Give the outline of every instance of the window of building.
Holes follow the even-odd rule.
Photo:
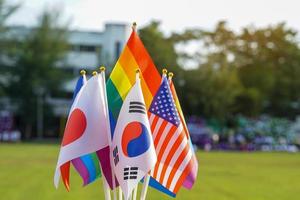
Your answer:
[[[96,52],[99,48],[99,47],[91,45],[72,45],[71,48],[72,51],[77,52]]]
[[[121,50],[121,43],[122,42],[119,41],[115,42],[115,59],[117,60],[119,58]]]

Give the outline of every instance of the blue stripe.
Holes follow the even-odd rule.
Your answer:
[[[111,138],[113,138],[113,136],[116,124],[114,117],[111,111],[109,110],[110,125],[111,129]]]
[[[83,76],[80,76],[76,84],[76,86],[73,94],[73,98],[72,103],[74,101],[77,95],[81,88],[84,84],[84,80]]]
[[[171,192],[171,191],[166,188],[163,186],[153,178],[151,177],[150,176],[149,186],[150,186],[156,189],[161,192],[166,194],[174,198],[176,197],[176,194]]]
[[[87,169],[89,173],[89,183],[94,181],[96,179],[97,175],[96,173],[96,169],[94,165],[93,160],[90,154],[86,155],[81,157],[80,158],[83,162]]]

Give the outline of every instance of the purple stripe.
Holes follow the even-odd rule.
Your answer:
[[[194,164],[192,168],[192,169],[189,174],[186,178],[183,184],[183,188],[184,187],[187,189],[191,189],[193,186],[196,180],[198,171],[198,163],[196,158],[194,154],[192,158],[194,160]]]
[[[111,171],[112,169],[110,163],[110,150],[109,146],[108,146],[104,148],[99,150],[96,152],[98,157],[101,164],[103,176],[105,177],[111,189],[113,189],[112,179],[112,175]],[[120,185],[118,183],[116,179],[116,186]]]
[[[77,159],[73,159],[72,162],[73,165],[82,178],[84,183],[83,184],[84,186],[88,184],[89,182],[89,174],[88,170],[81,159],[79,158],[75,158]]]

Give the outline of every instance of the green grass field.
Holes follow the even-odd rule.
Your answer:
[[[184,200],[273,200],[300,200],[300,154],[276,153],[248,153],[200,152],[197,154],[199,162],[199,168],[198,179],[194,187],[191,191],[184,189],[180,189],[177,199]],[[49,144],[0,144],[0,200],[51,200],[97,200],[104,199],[102,191],[102,185],[100,179],[88,186],[82,189],[80,176],[72,171],[71,178],[71,192],[67,193],[61,183],[57,191],[53,185],[53,178],[54,170],[59,149],[59,145]],[[153,200],[172,199],[160,193],[153,189],[148,190],[148,198]]]

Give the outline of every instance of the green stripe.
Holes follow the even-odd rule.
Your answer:
[[[121,107],[123,103],[123,101],[117,89],[113,83],[111,79],[108,79],[106,86],[107,88],[107,94],[109,109],[112,113],[115,120],[117,120]]]
[[[100,163],[98,158],[96,154],[96,152],[91,154],[90,154],[92,158],[95,168],[96,172],[96,178],[101,177]]]

